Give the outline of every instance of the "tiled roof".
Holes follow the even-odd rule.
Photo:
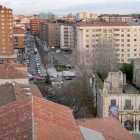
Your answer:
[[[137,59],[133,59],[136,61],[140,63],[140,58],[135,58]]]
[[[6,105],[15,101],[16,101],[16,98],[14,88],[12,84],[8,83],[4,84],[6,85],[1,85],[0,88],[0,107]]]
[[[20,140],[30,140],[34,138],[34,139],[39,140],[83,140],[83,138],[77,125],[69,108],[49,101],[44,100],[44,99],[32,96],[28,96],[30,97],[23,99],[25,100],[20,100],[6,106],[0,108],[0,139],[5,140],[13,139]]]
[[[22,28],[18,27],[14,27],[13,30],[13,34],[25,34],[25,30]]]
[[[31,93],[33,94],[31,95],[38,97],[43,98],[43,97],[40,91],[37,86],[38,85],[29,85]]]
[[[32,140],[32,113],[31,97],[29,97],[23,100],[20,100],[13,103],[0,108],[0,140]]]
[[[127,22],[111,22],[111,23],[104,21],[95,21],[89,20],[91,21],[83,21],[76,24],[74,25],[77,26],[129,26],[131,25],[127,24]]]
[[[84,127],[91,129],[98,132],[101,132],[103,136],[105,139],[106,140],[135,140],[133,136],[128,132],[116,118],[112,117],[107,117],[107,118],[91,119],[82,119],[76,120],[77,124]]]
[[[23,71],[18,69],[18,65],[19,64],[13,65],[15,64],[0,64],[0,79],[17,79],[24,78],[28,78],[28,74],[27,73]],[[19,66],[20,67],[21,67],[21,63]]]

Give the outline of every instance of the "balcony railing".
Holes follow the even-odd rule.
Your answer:
[[[124,110],[133,110],[133,106],[129,107],[128,106],[124,106]]]

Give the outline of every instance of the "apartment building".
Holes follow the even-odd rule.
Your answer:
[[[36,16],[35,15],[33,19],[30,19],[30,30],[32,35],[33,35],[39,31],[39,24],[42,20],[43,22],[43,19],[41,19]]]
[[[24,50],[26,46],[26,38],[25,29],[18,27],[13,27],[13,46],[15,49],[19,49],[23,51],[24,51]]]
[[[13,35],[12,37],[13,29],[13,16],[12,9],[7,8],[2,6],[1,4],[0,6],[0,26],[1,24],[0,28],[1,26],[0,31],[0,54],[1,56],[6,55],[12,55],[14,51],[13,46]]]
[[[113,14],[103,14],[105,15],[101,15],[97,17],[101,20],[104,20],[108,22],[117,22],[115,21],[128,22],[133,21],[133,16],[129,15],[125,15]]]
[[[132,22],[128,23],[124,22],[113,22],[111,23],[103,21],[88,21],[84,22],[80,22],[74,25],[75,27],[74,31],[73,33],[75,34],[74,41],[73,43],[75,48],[82,52],[83,51],[88,51],[92,52],[99,44],[99,42],[102,38],[102,40],[107,40],[107,42],[109,42],[113,41],[113,45],[116,49],[118,58],[118,62],[122,63],[124,62],[128,63],[131,62],[131,59],[134,59],[139,57],[140,55],[140,23],[138,22]]]
[[[40,38],[48,44],[46,45],[50,48],[55,47],[60,47],[60,25],[66,25],[67,23],[66,21],[58,20],[50,22],[45,21],[41,22],[40,25],[39,32],[40,30]]]
[[[73,32],[73,27],[69,25],[61,25],[60,28],[60,47],[63,51],[63,49],[67,50],[68,49],[72,50],[73,48],[72,44],[74,39]]]

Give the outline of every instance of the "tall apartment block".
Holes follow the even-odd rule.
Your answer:
[[[40,30],[39,28],[40,32],[40,38],[47,43],[47,46],[51,48],[52,47],[60,47],[60,25],[64,25],[68,24],[66,22],[61,20],[57,20],[57,21],[48,22],[44,21],[40,23]]]
[[[12,9],[7,8],[2,6],[1,4],[0,6],[0,26],[1,24],[0,29],[0,41],[1,39],[0,44],[0,55],[12,55],[14,51],[13,44],[12,45],[13,41],[13,16]]]
[[[33,35],[38,32],[39,28],[39,24],[42,20],[43,22],[43,19],[41,19],[35,16],[34,19],[30,19],[30,30],[32,35]]]

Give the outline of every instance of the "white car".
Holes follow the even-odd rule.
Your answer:
[[[56,50],[56,53],[61,53],[61,50],[57,49],[59,50]]]
[[[41,70],[38,70],[38,73],[41,73]]]

